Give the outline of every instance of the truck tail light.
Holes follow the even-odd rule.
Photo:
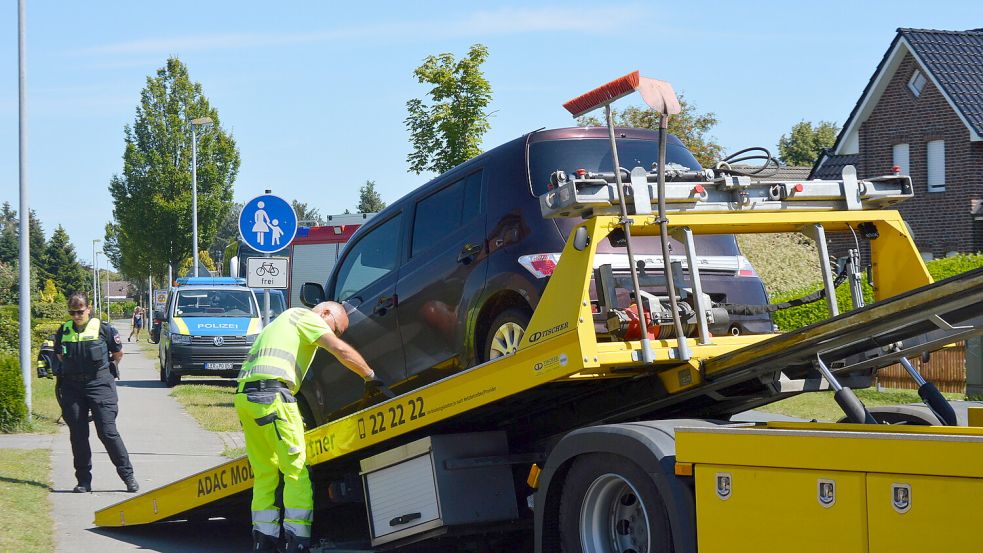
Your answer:
[[[550,276],[555,269],[560,257],[560,253],[545,253],[539,254],[524,255],[518,258],[519,263],[537,278],[544,278]]]

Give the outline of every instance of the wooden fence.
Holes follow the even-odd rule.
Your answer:
[[[966,353],[965,342],[959,342],[951,346],[932,353],[928,363],[924,363],[919,359],[913,360],[912,364],[922,375],[926,380],[935,384],[941,392],[966,394]],[[885,388],[917,389],[917,385],[899,363],[880,370],[877,375],[877,384]]]

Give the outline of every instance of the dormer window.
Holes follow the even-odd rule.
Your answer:
[[[916,69],[908,82],[908,87],[914,95],[915,97],[919,97],[923,90],[927,81],[927,79],[921,71]]]

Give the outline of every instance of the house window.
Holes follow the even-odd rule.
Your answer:
[[[915,70],[908,82],[908,87],[914,95],[915,97],[919,97],[923,90],[927,80],[920,70]]]
[[[934,140],[927,143],[927,180],[928,192],[945,192],[945,145],[943,140]]]
[[[910,175],[909,164],[909,144],[895,144],[893,147],[893,165],[899,167],[901,175]]]

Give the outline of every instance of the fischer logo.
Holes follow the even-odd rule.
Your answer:
[[[543,331],[538,331],[531,334],[529,339],[530,343],[534,343],[540,340],[540,339],[548,337],[552,335],[568,328],[570,323],[564,322],[562,323]]]
[[[238,329],[238,325],[234,323],[199,323],[198,326],[199,329]]]

